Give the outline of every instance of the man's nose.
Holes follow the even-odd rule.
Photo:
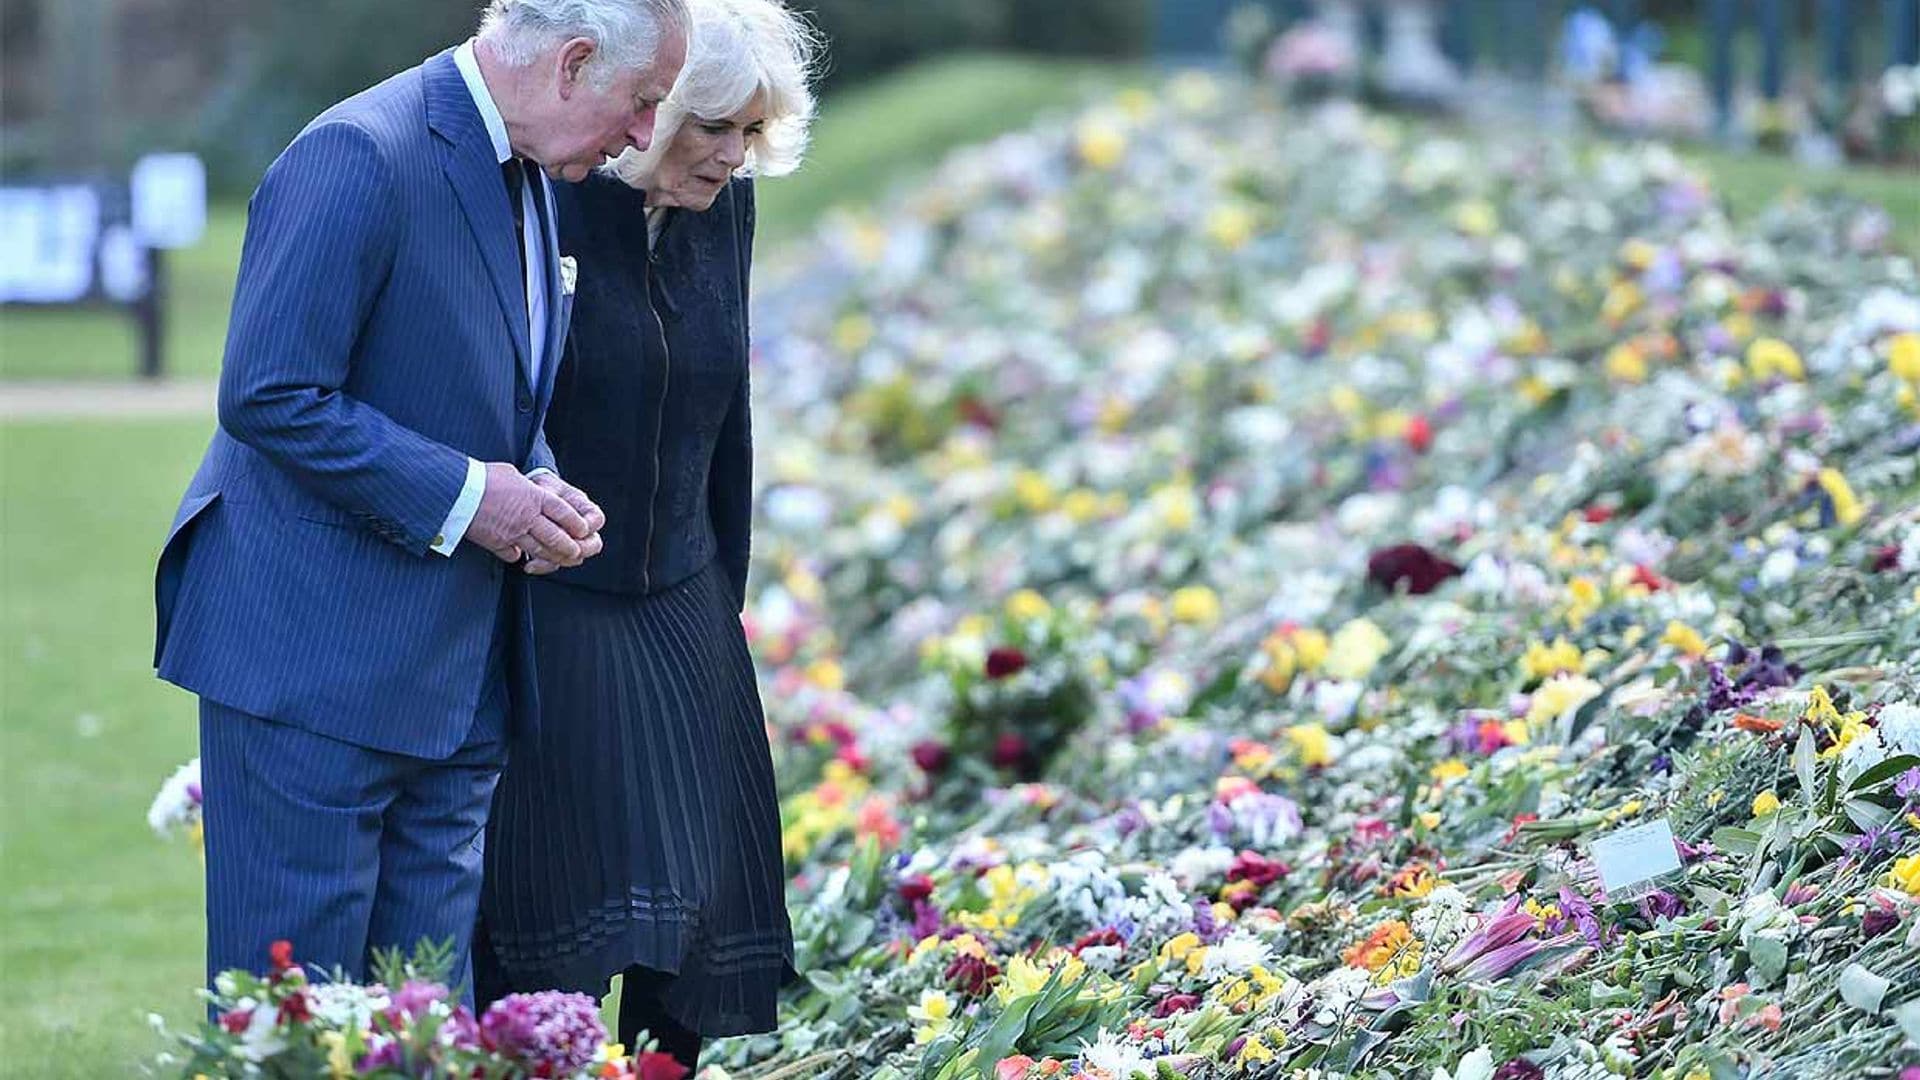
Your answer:
[[[644,152],[649,148],[655,126],[656,110],[655,106],[648,106],[637,114],[627,133],[628,140],[637,151]]]

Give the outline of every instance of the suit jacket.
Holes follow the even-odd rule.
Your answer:
[[[552,466],[540,429],[568,315],[551,238],[548,263],[549,346],[538,385],[531,378],[526,309],[511,209],[492,144],[449,50],[335,106],[310,123],[270,167],[252,198],[220,383],[218,429],[176,515],[158,566],[156,663],[161,677],[230,707],[367,747],[420,756],[443,757],[459,746],[474,719],[503,588],[525,589],[525,580],[475,544],[462,542],[449,558],[429,550],[465,481],[468,458]],[[515,721],[533,723],[530,629],[518,617]]]
[[[562,250],[576,259],[579,277],[575,308],[546,432],[561,471],[605,509],[604,550],[587,564],[553,574],[554,581],[611,592],[642,594],[669,588],[719,558],[740,604],[745,594],[752,502],[748,299],[754,216],[752,181],[735,178],[705,213],[671,210],[650,254],[642,193],[611,177],[595,174],[579,184],[562,185],[555,191]]]

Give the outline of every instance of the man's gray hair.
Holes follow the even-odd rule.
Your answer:
[[[656,121],[653,144],[646,153],[629,149],[608,168],[632,186],[643,187],[681,126],[688,121],[724,121],[759,96],[767,110],[764,131],[749,141],[745,173],[775,177],[793,171],[803,157],[816,107],[812,87],[823,51],[819,33],[801,16],[777,0],[689,0],[695,17],[686,62]]]
[[[690,34],[691,20],[684,0],[492,0],[483,14],[478,36],[486,39],[502,62],[512,67],[526,67],[546,52],[575,37],[593,40],[597,51],[588,68],[590,82],[601,90],[610,85],[617,70],[629,70],[647,65],[664,39],[675,33],[684,39]]]

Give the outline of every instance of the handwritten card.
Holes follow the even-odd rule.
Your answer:
[[[1654,879],[1681,869],[1679,852],[1667,819],[1659,818],[1599,837],[1591,843],[1590,851],[1598,870],[1602,885],[1613,898],[1635,891]]]

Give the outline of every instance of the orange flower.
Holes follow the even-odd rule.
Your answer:
[[[1377,927],[1366,939],[1343,950],[1342,959],[1348,965],[1376,972],[1395,960],[1413,940],[1409,925],[1405,921],[1394,920]]]
[[[1741,713],[1735,716],[1732,722],[1737,729],[1758,734],[1772,734],[1778,732],[1782,726],[1782,721]]]

